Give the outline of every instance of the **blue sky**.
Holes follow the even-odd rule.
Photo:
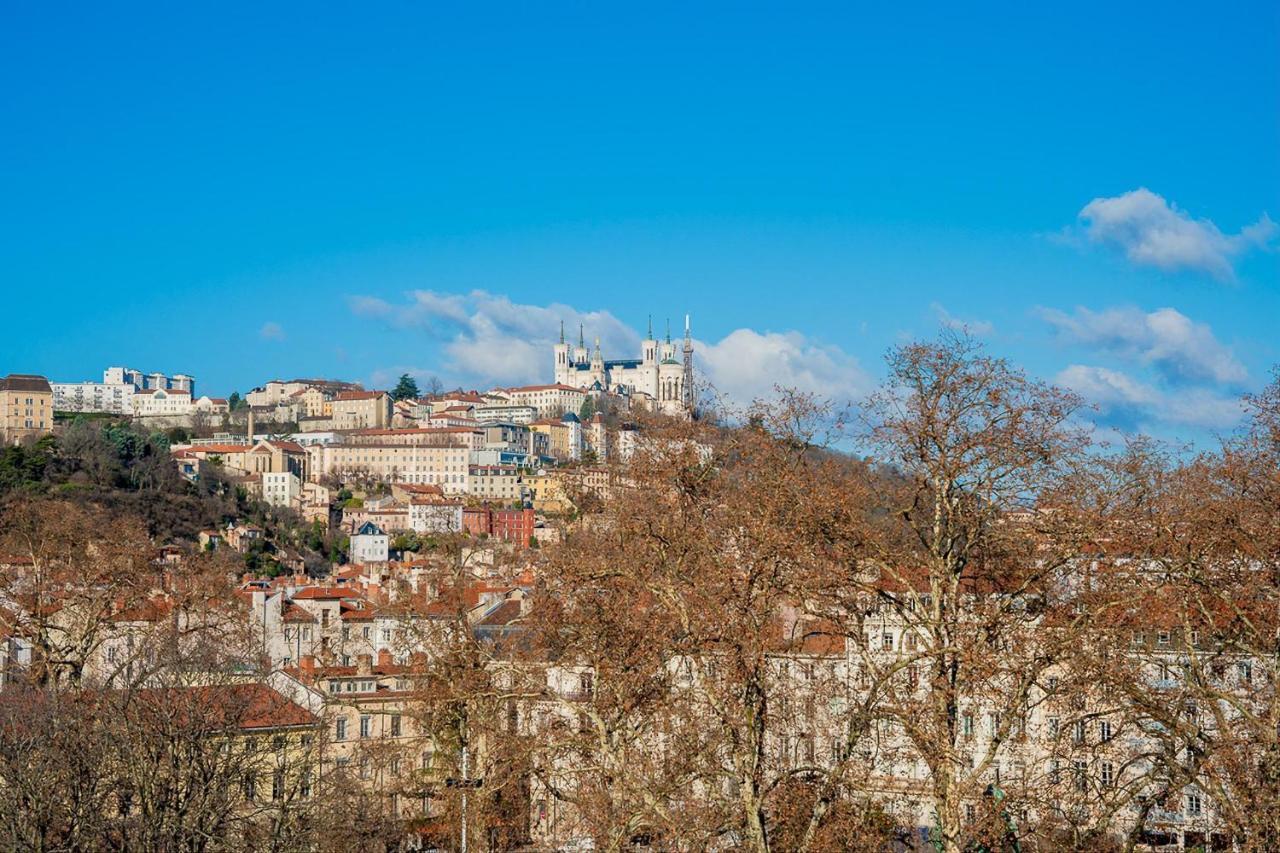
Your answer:
[[[96,377],[108,363],[197,375],[199,390],[222,395],[278,376],[325,375],[382,384],[402,369],[472,385],[548,378],[558,318],[584,322],[614,350],[630,346],[647,321],[692,314],[704,368],[728,394],[745,398],[779,381],[853,397],[878,380],[886,348],[959,320],[1035,374],[1072,385],[1097,402],[1102,425],[1195,440],[1235,422],[1234,395],[1260,386],[1279,359],[1280,265],[1273,217],[1280,220],[1280,13],[1274,3],[1162,4],[819,5],[373,4],[341,11],[310,4],[103,6],[8,5],[0,29],[0,276],[9,323],[0,340],[0,372],[31,371],[66,380]]]

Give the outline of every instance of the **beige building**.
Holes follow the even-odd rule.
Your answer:
[[[522,499],[524,490],[520,468],[512,465],[483,465],[469,467],[469,492],[472,496],[483,499],[500,501],[504,503],[511,503]]]
[[[527,386],[503,389],[503,393],[512,405],[533,407],[540,418],[555,418],[567,413],[578,414],[587,396],[586,390],[561,383],[556,384]]]
[[[383,391],[346,391],[336,395],[330,404],[332,428],[338,430],[379,429],[391,426],[392,402],[389,395]]]
[[[43,376],[22,374],[10,374],[0,380],[0,441],[15,444],[29,437],[37,437],[51,431],[53,423],[53,393],[49,382]]]
[[[136,391],[131,398],[134,416],[139,417],[168,416],[182,416],[191,414],[194,409],[190,391],[158,388]]]
[[[448,494],[461,494],[467,491],[470,446],[455,438],[449,443],[404,444],[397,441],[384,441],[316,446],[311,448],[315,477],[331,474],[343,479],[362,477],[380,482],[427,484],[437,485]]]

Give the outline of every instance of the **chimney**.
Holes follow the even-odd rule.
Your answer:
[[[372,656],[369,654],[361,654],[357,656],[357,675],[372,675]]]
[[[246,436],[250,445],[252,445],[254,440],[253,438],[255,430],[255,425],[254,408],[250,405],[248,408]]]
[[[309,674],[314,673],[316,667],[315,664],[315,657],[312,655],[302,655],[299,660],[299,667],[302,672]]]
[[[385,669],[391,667],[393,663],[392,653],[387,649],[382,649],[378,651],[377,664],[380,669]]]

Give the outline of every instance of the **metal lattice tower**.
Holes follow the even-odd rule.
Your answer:
[[[683,364],[682,403],[687,413],[692,417],[695,407],[695,395],[693,357],[693,349],[690,324],[690,316],[686,313],[685,320],[685,332],[683,350]]]

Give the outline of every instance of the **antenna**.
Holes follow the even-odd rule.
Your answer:
[[[695,386],[693,360],[693,348],[691,336],[690,314],[685,314],[685,335],[683,351],[683,365],[682,402],[686,412],[690,417],[695,417]]]

